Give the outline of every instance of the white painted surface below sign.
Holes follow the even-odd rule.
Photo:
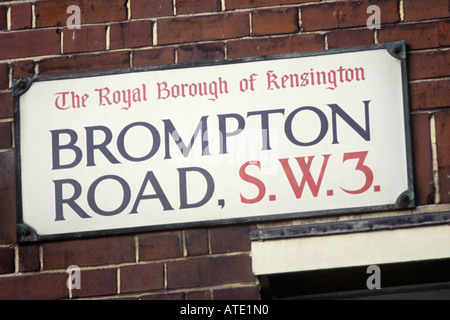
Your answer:
[[[20,98],[20,158],[23,223],[31,227],[41,236],[146,227],[168,227],[178,224],[207,223],[284,217],[288,214],[322,213],[344,209],[365,211],[368,207],[393,206],[400,194],[409,189],[407,149],[401,62],[382,49],[236,63],[52,80],[38,79]]]

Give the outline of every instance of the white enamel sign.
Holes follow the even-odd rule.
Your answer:
[[[95,75],[33,79],[29,88],[16,96],[17,133],[21,192],[20,223],[35,232],[39,239],[69,235],[94,235],[98,232],[145,230],[285,218],[295,216],[330,214],[342,212],[371,211],[402,206],[411,206],[413,197],[410,169],[407,111],[403,74],[404,60],[394,56],[385,46],[354,50],[329,51],[300,56],[287,56],[218,64],[176,67]]]

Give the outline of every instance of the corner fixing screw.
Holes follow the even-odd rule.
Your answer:
[[[393,49],[393,53],[396,54],[400,54],[402,51],[402,47],[399,45],[395,46]]]

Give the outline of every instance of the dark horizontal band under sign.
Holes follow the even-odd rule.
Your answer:
[[[450,224],[450,211],[445,212],[409,215],[403,216],[375,218],[357,220],[343,221],[292,226],[271,228],[265,228],[252,231],[250,235],[252,241],[259,241],[292,238],[316,236],[373,231],[385,230],[403,228],[419,227],[443,224]]]

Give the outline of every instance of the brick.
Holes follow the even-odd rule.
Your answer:
[[[2,30],[6,30],[7,28],[7,7],[6,5],[4,6],[0,6],[0,31]]]
[[[180,260],[167,262],[167,288],[186,288],[207,286],[247,282],[251,282],[255,281],[251,268],[251,258],[246,255],[231,255],[233,256],[210,257],[194,258],[187,260]]]
[[[318,2],[322,0],[225,0],[225,4],[226,10],[240,9],[251,8],[263,7],[283,5],[293,4],[297,4],[313,2]]]
[[[185,296],[184,293],[180,292],[178,293],[169,293],[157,294],[153,294],[143,295],[139,297],[139,300],[153,300],[158,301],[171,300],[169,301],[176,300],[185,300]]]
[[[414,82],[409,84],[410,92],[410,104],[412,109],[415,110],[433,109],[435,108],[448,107],[450,104],[448,98],[450,90],[450,79],[444,79],[442,80],[431,80],[420,82]]]
[[[301,7],[301,18],[302,22],[301,26],[303,30],[309,31],[316,30],[332,29],[361,26],[366,26],[368,17],[370,16],[366,11],[371,4],[375,4],[379,6],[381,11],[381,24],[390,23],[399,21],[398,1],[386,0],[375,1],[365,0],[363,1],[346,1],[327,3],[314,4]]]
[[[164,263],[153,263],[151,264],[139,265],[135,265],[123,267],[120,268],[120,292],[123,293],[140,292],[163,289],[164,285]]]
[[[162,0],[151,0],[153,1],[145,0],[131,0],[130,4],[131,8],[131,19],[146,18],[150,18],[168,16],[173,16],[173,6],[172,1]]]
[[[245,12],[234,12],[232,13],[219,14],[213,15],[162,19],[158,21],[158,45],[190,42],[227,39],[241,37],[249,35],[249,15]]]
[[[207,44],[188,45],[180,46],[178,49],[178,61],[179,63],[203,61],[222,60],[225,58],[225,47],[223,43],[205,43]]]
[[[11,247],[0,247],[0,274],[13,273],[14,273],[15,269],[15,249]]]
[[[435,113],[436,127],[436,135],[437,151],[439,175],[439,188],[441,203],[450,203],[450,150],[449,146],[450,136],[450,111],[448,110]]]
[[[117,293],[117,268],[101,268],[103,269],[91,270],[80,270],[80,289],[72,288],[72,297],[76,298],[81,297],[91,297],[107,295],[113,295]]]
[[[64,54],[71,53],[89,52],[96,51],[101,51],[106,49],[106,33],[105,26],[101,25],[97,25],[93,26],[83,26],[78,29],[74,29],[64,28],[63,31],[64,35],[63,40],[63,50]]]
[[[11,7],[11,28],[12,30],[23,29],[27,29],[32,27],[32,16],[31,3],[21,3],[17,4],[12,4]]]
[[[0,47],[0,60],[5,59],[29,57],[47,55],[56,54],[60,54],[60,35],[57,29],[48,29],[46,30],[32,30],[11,32],[0,34],[0,43],[3,43]]]
[[[414,175],[415,193],[415,199],[416,205],[434,204],[434,198],[435,190],[433,178],[432,157],[430,131],[430,122],[428,114],[420,113],[422,114],[415,114],[411,115],[411,132],[413,156]]]
[[[400,40],[405,40],[410,50],[436,48],[450,45],[450,21],[443,21],[441,22],[423,23],[399,25],[384,27],[378,31],[378,42],[383,43]]]
[[[204,229],[194,229],[190,230],[186,230],[185,233],[186,243],[187,255],[190,256],[204,255],[208,254],[209,250],[208,241],[208,231]]]
[[[214,289],[213,294],[214,300],[260,300],[259,291],[259,287],[255,285],[256,286],[248,287],[227,288],[221,289]]]
[[[11,150],[12,151],[0,152],[0,222],[0,244],[16,243],[16,199],[15,176],[15,152]]]
[[[13,116],[13,100],[12,93],[10,92],[3,92],[1,93],[0,94],[0,119],[7,118],[9,118]]]
[[[85,55],[67,56],[45,59],[39,62],[39,71],[41,75],[51,75],[98,71],[125,68],[130,68],[129,62],[130,60],[128,52],[107,52],[109,53],[91,54]]]
[[[190,14],[204,12],[217,12],[221,10],[220,0],[176,0],[176,9],[177,15],[182,14]]]
[[[427,19],[444,18],[448,18],[450,15],[450,4],[449,0],[429,0],[425,1],[421,0],[408,0],[404,2],[403,6],[404,12],[404,17],[405,21],[423,20]]]
[[[9,67],[7,63],[0,63],[0,89],[5,89],[9,87]]]
[[[218,253],[241,252],[250,251],[251,249],[251,244],[249,234],[251,229],[247,226],[230,226],[226,227],[212,228],[210,231],[211,253]]]
[[[182,246],[182,242],[181,231],[158,232],[149,234],[142,234],[138,236],[139,244],[139,260],[144,261],[162,259],[182,257],[183,251]]]
[[[355,29],[351,30],[341,30],[333,31],[327,34],[327,38],[328,48],[335,48],[374,44],[374,31],[369,29]]]
[[[166,47],[162,48],[159,48],[143,50],[137,50],[133,52],[132,65],[134,67],[138,67],[151,66],[173,64],[175,61],[175,55],[174,48],[170,47]]]
[[[45,270],[54,269],[66,269],[69,265],[88,266],[95,266],[109,264],[114,264],[131,262],[135,262],[135,255],[134,238],[131,236],[125,236],[121,237],[111,237],[95,239],[88,239],[49,243],[43,244],[43,267]]]
[[[108,22],[126,20],[127,16],[126,0],[98,0],[94,1],[86,0],[49,0],[45,1],[37,1],[35,4],[36,26],[38,28],[44,27],[67,26],[67,19],[73,14],[65,12],[70,5],[76,5],[80,7],[81,24],[96,23]]]
[[[185,299],[188,300],[211,300],[211,294],[210,290],[204,290],[200,291],[194,291],[186,292]]]
[[[10,122],[0,122],[0,149],[8,149],[12,148],[12,123]]]
[[[324,50],[324,36],[319,34],[303,34],[301,35],[286,37],[269,38],[259,39],[246,39],[229,41],[227,46],[228,58],[236,58],[256,56],[264,56],[278,54],[290,53],[307,51],[320,50]]]
[[[39,271],[40,269],[39,250],[39,246],[37,245],[26,245],[24,246],[19,246],[19,272],[24,272]]]
[[[58,273],[50,273],[26,275],[22,275],[15,277],[10,277],[0,278],[0,300],[48,300],[68,298],[69,292],[66,283],[68,275],[64,272],[60,272]]]
[[[432,78],[448,76],[450,73],[450,50],[431,50],[433,51],[416,52],[412,52],[408,54],[408,70],[409,76],[407,77],[411,80]]]
[[[252,13],[252,33],[255,35],[269,35],[291,33],[299,32],[298,11],[296,8],[284,8],[282,9],[265,9],[257,10]]]
[[[151,21],[144,20],[142,21],[137,21],[118,23],[111,24],[110,31],[110,49],[134,48],[153,45],[153,39],[152,37],[153,33],[152,28],[153,22]]]
[[[25,60],[23,61],[17,61],[12,63],[12,78],[33,77],[35,74],[35,70],[34,72],[36,62],[32,60]]]

